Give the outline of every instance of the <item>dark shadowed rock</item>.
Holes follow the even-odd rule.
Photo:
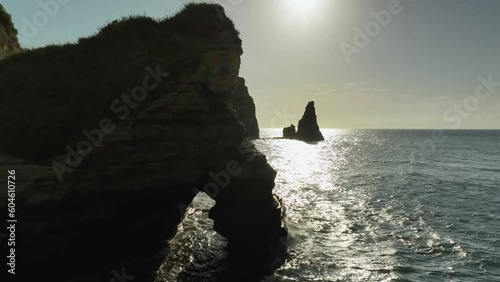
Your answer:
[[[325,140],[319,128],[317,121],[317,117],[315,112],[314,101],[310,101],[306,107],[305,112],[302,118],[299,122],[296,137],[297,139],[305,141],[320,141]]]
[[[244,124],[249,138],[254,139],[259,139],[259,131],[258,122],[256,116],[256,110],[253,98],[251,97],[245,84],[244,78],[239,77],[237,81],[236,87],[232,97],[232,104],[236,111],[240,120]]]
[[[237,115],[232,102],[240,67],[241,41],[232,21],[220,16],[221,6],[209,4],[190,4],[177,15],[161,22],[145,17],[137,17],[114,22],[105,27],[95,37],[80,39],[78,43],[24,51],[0,62],[0,153],[5,156],[0,159],[0,171],[16,170],[16,217],[23,220],[16,228],[16,239],[21,243],[16,252],[19,281],[29,281],[34,273],[41,281],[116,281],[114,273],[125,273],[136,281],[153,281],[156,271],[169,252],[169,240],[173,238],[188,206],[197,193],[204,191],[215,200],[215,206],[209,211],[215,230],[227,239],[232,251],[238,253],[266,251],[286,233],[281,219],[282,211],[280,203],[273,195],[276,172],[268,163],[266,159],[246,137],[245,128]],[[0,209],[7,210],[7,189],[0,189]],[[243,106],[242,117],[253,112],[251,106]],[[1,177],[0,186],[7,187],[7,177]],[[123,93],[130,99],[134,103],[123,103]],[[147,95],[142,95],[140,89],[147,89]]]
[[[324,140],[323,136],[319,129],[317,122],[317,117],[315,111],[314,102],[310,101],[307,105],[303,116],[299,123],[297,132],[293,124],[289,127],[283,128],[283,138],[291,139],[295,139],[305,141],[311,141],[311,142]]]
[[[14,26],[12,22],[10,14],[7,13],[1,3],[0,6],[0,60],[12,53],[20,50],[20,46],[18,42],[17,31]]]
[[[287,127],[283,129],[283,138],[291,139],[295,139],[296,137],[296,129],[294,125],[293,124],[289,127]]]

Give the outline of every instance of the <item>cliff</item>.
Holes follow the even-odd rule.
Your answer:
[[[105,27],[94,37],[80,39],[78,43],[25,51],[0,62],[0,119],[1,151],[0,166],[3,171],[16,170],[16,218],[22,219],[16,230],[16,237],[20,244],[16,251],[19,279],[36,272],[38,279],[54,281],[109,281],[115,278],[112,271],[133,276],[139,281],[153,281],[157,269],[168,253],[168,242],[175,234],[188,206],[197,193],[205,192],[217,202],[208,215],[214,222],[214,229],[228,240],[232,252],[245,253],[265,252],[286,234],[281,218],[281,205],[273,193],[276,171],[268,164],[266,159],[246,137],[245,128],[232,104],[238,109],[238,99],[249,100],[245,93],[236,91],[242,84],[238,76],[242,51],[239,35],[232,22],[219,14],[224,8],[211,4],[189,4],[175,16],[159,22],[143,16],[116,21]],[[7,209],[7,189],[1,189],[0,208]],[[240,116],[248,117],[253,107],[242,107]]]
[[[0,6],[0,60],[6,57],[10,54],[20,50],[20,46],[18,42],[17,31],[14,26],[12,22],[10,14],[7,13],[1,3]]]
[[[237,83],[236,89],[234,92],[232,103],[233,106],[237,112],[239,118],[245,126],[249,138],[255,139],[259,139],[259,131],[258,122],[256,118],[256,110],[254,101],[252,97],[251,97],[245,84],[245,80],[242,78],[238,78]]]

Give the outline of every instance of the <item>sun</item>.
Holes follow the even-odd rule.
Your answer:
[[[319,1],[315,0],[289,0],[291,1],[293,6],[297,9],[299,9],[303,11],[308,11],[314,8],[318,4],[317,2]]]
[[[342,1],[340,0],[280,0],[278,1],[268,1],[270,2],[274,2],[280,16],[277,21],[281,29],[280,33],[293,35],[295,37],[305,35],[309,36],[312,31],[320,30],[317,28],[332,14],[333,2]]]
[[[321,9],[321,5],[323,1],[324,0],[287,0],[289,1],[295,15],[301,15],[306,17],[309,16],[315,16],[320,9]]]

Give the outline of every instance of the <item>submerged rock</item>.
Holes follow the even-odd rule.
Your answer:
[[[305,141],[310,141],[312,142],[325,140],[321,132],[317,123],[317,117],[315,112],[314,101],[310,101],[306,107],[304,114],[302,118],[299,122],[297,131],[295,131],[295,127],[296,126],[292,125],[283,129],[283,138],[291,139],[295,139]]]
[[[22,270],[15,274],[25,281],[34,272],[40,280],[61,281],[110,281],[116,279],[116,274],[124,273],[138,281],[153,281],[156,271],[169,252],[169,240],[173,238],[188,206],[197,193],[203,191],[215,200],[215,206],[209,211],[215,230],[227,239],[235,253],[240,249],[266,250],[286,234],[282,221],[282,208],[273,195],[276,173],[266,159],[246,137],[245,128],[238,118],[231,99],[237,85],[242,50],[240,38],[230,19],[221,16],[222,7],[214,4],[190,4],[176,16],[160,22],[144,17],[132,18],[112,23],[94,37],[82,39],[78,43],[24,51],[0,62],[0,134],[5,137],[0,140],[0,152],[16,162],[0,163],[3,171],[16,170],[16,217],[23,220],[16,228],[16,239],[22,242],[16,252],[16,261]],[[7,189],[0,189],[0,209],[7,209]],[[252,112],[252,107],[247,103],[242,112]],[[6,187],[6,177],[0,183]]]

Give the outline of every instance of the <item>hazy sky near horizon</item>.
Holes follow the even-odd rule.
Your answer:
[[[244,51],[240,75],[244,77],[257,106],[257,116],[261,127],[281,127],[298,122],[308,101],[315,101],[320,127],[349,128],[444,128],[467,129],[473,128],[500,129],[500,37],[498,33],[500,26],[500,0],[458,0],[454,1],[418,0],[215,0],[226,8],[226,12],[241,33]],[[146,0],[59,0],[58,11],[48,16],[47,24],[37,25],[33,17],[43,11],[41,4],[57,0],[0,0],[12,17],[20,35],[22,47],[39,47],[52,43],[74,42],[79,38],[91,35],[108,22],[132,14],[145,14],[154,18],[161,18],[175,13],[188,1]],[[35,24],[37,31],[33,33],[26,25]]]

